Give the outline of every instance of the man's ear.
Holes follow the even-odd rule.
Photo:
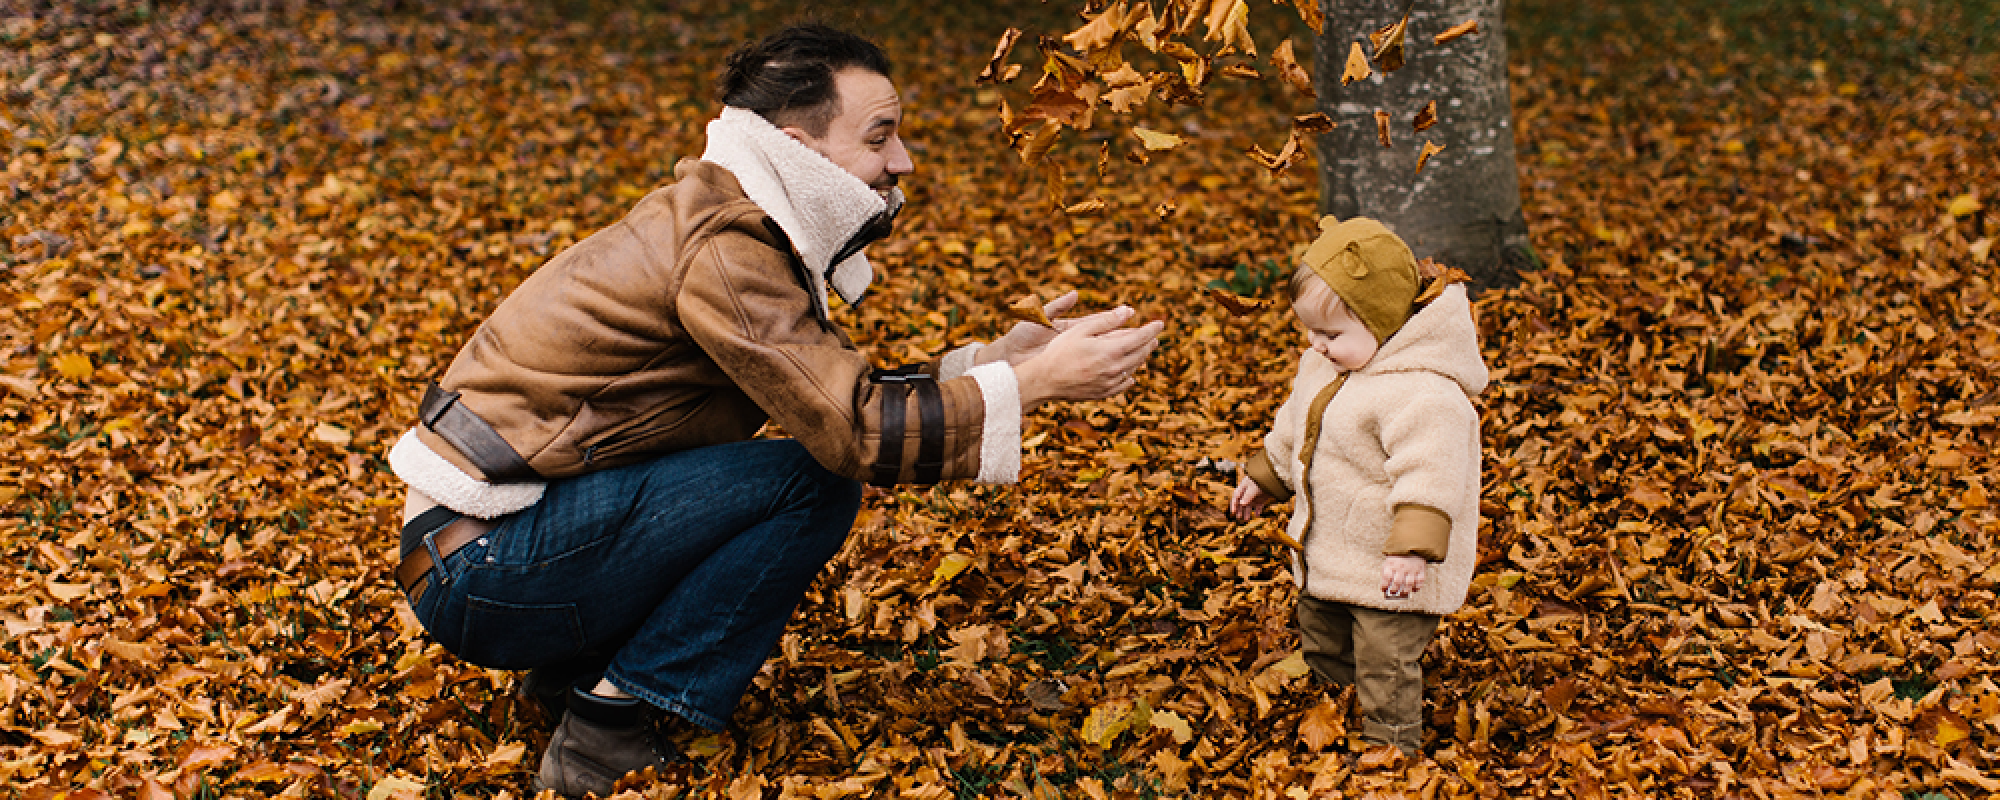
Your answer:
[[[810,147],[814,144],[815,140],[809,133],[796,126],[781,126],[780,130],[795,140]]]

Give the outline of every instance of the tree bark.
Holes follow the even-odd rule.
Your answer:
[[[1398,21],[1406,0],[1320,0],[1326,21],[1314,55],[1318,107],[1338,122],[1336,129],[1317,138],[1322,212],[1340,217],[1374,216],[1406,240],[1419,258],[1429,257],[1467,272],[1478,287],[1504,286],[1518,282],[1518,271],[1537,265],[1521,208],[1508,81],[1502,0],[1414,0],[1406,37],[1407,64],[1384,74],[1366,35]],[[1375,74],[1342,87],[1340,83],[1351,42],[1360,42]],[[1433,100],[1437,103],[1438,123],[1421,133],[1413,130],[1414,115]],[[1468,20],[1478,21],[1478,30],[1439,46],[1433,36]],[[1378,109],[1391,115],[1392,147],[1381,146],[1374,114]],[[1444,147],[1417,171],[1418,156],[1427,140]]]

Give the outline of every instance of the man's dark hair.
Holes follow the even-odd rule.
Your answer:
[[[786,28],[740,48],[729,56],[719,89],[723,104],[755,111],[775,125],[799,127],[815,137],[823,136],[838,110],[834,73],[854,66],[889,76],[890,63],[880,48],[862,37],[819,24],[805,24]]]

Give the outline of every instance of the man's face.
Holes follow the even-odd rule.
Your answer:
[[[900,137],[899,129],[901,114],[900,98],[893,83],[885,76],[867,69],[850,67],[837,72],[834,77],[839,114],[829,123],[824,136],[817,138],[801,128],[788,126],[782,129],[808,147],[821,154],[884,195],[897,184],[899,177],[913,171],[913,163]]]

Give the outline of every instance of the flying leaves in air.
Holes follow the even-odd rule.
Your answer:
[[[1391,135],[1391,118],[1389,112],[1378,110],[1373,113],[1373,118],[1376,124],[1379,143],[1386,148],[1393,146]]]
[[[1441,45],[1478,30],[1478,21],[1474,19],[1461,23],[1435,35],[1433,39],[1434,44]]]
[[[1373,74],[1367,57],[1360,43],[1356,41],[1351,43],[1340,82],[1344,85],[1367,78]]]
[[[1436,101],[1432,100],[1417,112],[1413,119],[1413,130],[1420,132],[1426,130],[1438,122]]]
[[[1426,140],[1424,145],[1419,154],[1416,166],[1414,172],[1420,172],[1432,157],[1446,149],[1443,146],[1435,144],[1432,140]]]
[[[1246,302],[1244,299],[1225,289],[1210,287],[1208,291],[1210,297],[1233,317],[1239,317],[1246,316],[1261,310],[1265,307],[1265,302],[1260,300]]]
[[[1170,150],[1180,145],[1182,141],[1182,137],[1176,134],[1167,133],[1144,128],[1135,127],[1131,130],[1135,136],[1139,138],[1144,148],[1150,151],[1159,151]]]
[[[1375,49],[1374,63],[1384,72],[1394,72],[1404,65],[1406,58],[1406,31],[1409,20],[1407,11],[1397,22],[1369,34],[1369,38]]]
[[[976,83],[1011,82],[1022,70],[1021,65],[1003,63],[1022,34],[1022,29],[1010,27],[1003,34],[995,49],[994,53],[977,77]]]
[[[1310,73],[1296,61],[1291,40],[1287,39],[1276,48],[1270,58],[1270,62],[1287,84],[1291,86],[1300,94],[1307,97],[1317,97]]]

